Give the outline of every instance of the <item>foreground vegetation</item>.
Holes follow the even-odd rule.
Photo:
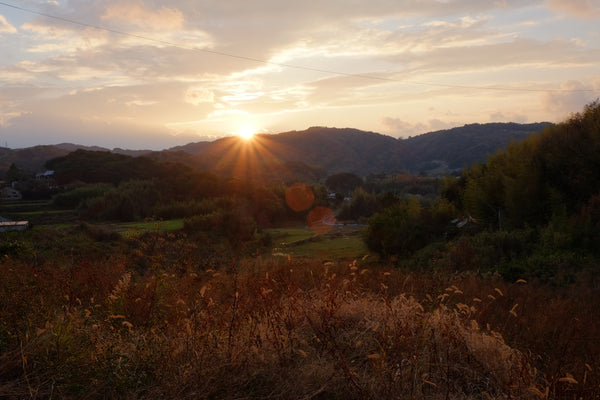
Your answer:
[[[560,292],[534,282],[508,282],[497,275],[415,273],[364,260],[327,262],[304,258],[271,258],[268,254],[242,258],[206,258],[196,244],[199,237],[175,233],[149,233],[133,239],[81,227],[72,230],[54,232],[54,239],[39,229],[2,239],[4,258],[0,266],[2,278],[0,285],[0,396],[16,398],[206,398],[320,399],[433,398],[596,398],[600,393],[599,344],[600,324],[594,316],[600,300],[589,290],[563,288]],[[206,243],[213,255],[220,253],[218,242]]]
[[[51,200],[3,204],[2,213],[16,219],[29,219],[35,227],[25,232],[1,233],[0,245],[0,398],[47,398],[356,399],[595,399],[600,397],[600,321],[596,318],[600,305],[600,169],[600,104],[596,102],[572,118],[464,170],[460,177],[433,178],[406,174],[358,176],[347,172],[323,178],[317,167],[311,184],[284,181],[304,168],[298,165],[278,178],[276,168],[266,177],[249,157],[221,167],[232,175],[221,175],[180,165],[99,152],[78,151],[47,163],[55,170],[55,184],[21,183],[34,198],[52,195]],[[24,175],[13,165],[6,176]]]

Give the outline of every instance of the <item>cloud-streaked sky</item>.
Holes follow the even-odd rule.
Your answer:
[[[373,131],[396,137],[405,137],[471,123],[561,121],[600,96],[600,1],[594,0],[306,0],[300,1],[264,0],[46,0],[0,0],[0,145],[16,148],[65,142],[135,149],[162,149],[186,143],[235,134],[248,127],[263,133],[302,130],[312,126],[349,127]]]

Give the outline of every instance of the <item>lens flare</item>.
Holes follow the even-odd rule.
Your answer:
[[[307,223],[309,227],[312,231],[318,235],[321,235],[330,232],[333,228],[336,222],[335,216],[332,210],[326,207],[321,206],[317,206],[308,213],[307,219]]]
[[[293,210],[297,212],[308,210],[312,205],[315,199],[315,196],[310,186],[302,183],[296,182],[286,190],[285,196],[287,205]]]

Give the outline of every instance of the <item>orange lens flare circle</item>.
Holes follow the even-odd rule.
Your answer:
[[[286,203],[293,211],[299,212],[307,210],[311,207],[315,199],[315,196],[310,186],[305,184],[296,182],[293,185],[286,189],[285,197],[286,199]]]
[[[309,228],[315,233],[319,235],[324,234],[330,232],[335,224],[336,220],[334,213],[331,209],[321,206],[317,206],[310,211],[307,217],[307,223]]]

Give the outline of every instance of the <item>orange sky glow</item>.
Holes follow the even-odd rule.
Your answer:
[[[471,123],[560,121],[600,96],[600,3],[591,1],[523,0],[402,0],[281,2],[273,0],[241,1],[209,1],[85,0],[21,1],[0,1],[0,143],[12,148],[67,142],[97,146],[158,150],[197,141],[229,136],[302,130],[311,126],[352,127],[400,138]]]

